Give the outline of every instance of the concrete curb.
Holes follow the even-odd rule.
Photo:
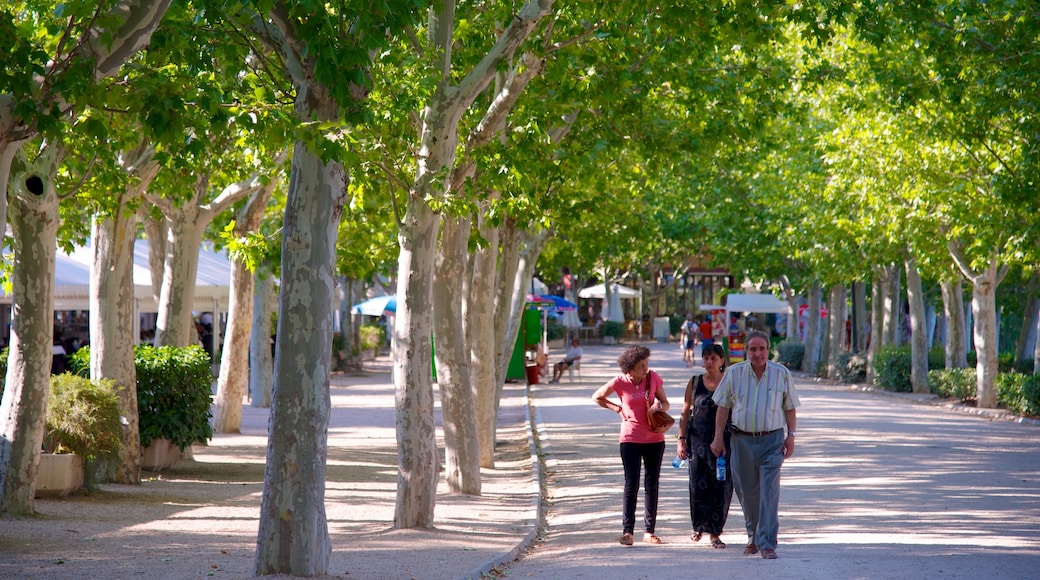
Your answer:
[[[494,569],[514,561],[534,542],[545,520],[545,506],[542,500],[544,489],[546,485],[540,456],[541,442],[545,437],[535,437],[535,424],[539,434],[544,432],[537,408],[531,404],[529,384],[524,392],[524,403],[526,407],[526,431],[531,458],[532,471],[528,482],[534,487],[531,510],[535,515],[534,521],[528,520],[524,523],[531,529],[509,551],[502,553],[487,560],[467,575],[461,576],[459,580],[479,579],[499,576],[491,574]]]

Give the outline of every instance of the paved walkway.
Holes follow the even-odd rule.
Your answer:
[[[589,347],[582,363],[583,384],[538,385],[531,390],[540,435],[543,440],[549,484],[547,532],[524,558],[507,569],[510,578],[679,578],[690,577],[761,578],[763,574],[788,578],[1034,578],[1040,566],[1040,429],[1035,422],[1019,423],[991,419],[913,402],[913,396],[892,396],[798,378],[800,400],[797,453],[783,468],[778,561],[742,556],[743,518],[735,496],[724,538],[730,547],[713,551],[706,542],[690,543],[686,472],[669,467],[675,441],[669,439],[663,474],[657,533],[667,545],[619,547],[622,472],[617,452],[617,417],[590,402],[591,391],[617,372],[613,359],[621,347]],[[690,375],[675,344],[654,345],[650,366],[662,375],[676,416],[680,409],[683,388]],[[636,519],[641,522],[641,496]]]
[[[799,446],[783,472],[779,560],[741,556],[743,520],[735,501],[723,539],[731,546],[724,551],[690,543],[685,471],[664,467],[658,532],[667,545],[619,547],[622,474],[617,451],[617,417],[591,403],[591,392],[615,373],[620,346],[586,346],[579,382],[532,387],[514,383],[505,385],[496,450],[496,470],[484,470],[482,497],[451,495],[440,485],[433,530],[392,530],[397,478],[393,388],[386,359],[379,359],[361,376],[338,376],[333,379],[326,498],[332,553],[330,576],[348,579],[445,579],[482,576],[520,578],[761,578],[764,573],[786,578],[1032,578],[1040,567],[1040,427],[1036,422],[1014,423],[912,402],[915,397],[886,395],[800,379]],[[267,411],[246,406],[240,435],[217,435],[208,447],[195,447],[195,457],[137,486],[105,485],[99,493],[37,502],[40,518],[0,519],[0,578],[251,578],[266,447]],[[677,416],[684,385],[694,370],[685,368],[677,344],[652,345],[651,366],[662,375]],[[539,452],[544,463],[545,502],[539,501]],[[530,408],[541,449],[535,450],[527,421]]]

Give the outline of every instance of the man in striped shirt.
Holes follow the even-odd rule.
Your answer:
[[[717,456],[725,453],[723,433],[731,414],[731,465],[734,488],[742,506],[749,542],[743,551],[746,556],[760,552],[764,559],[775,559],[779,525],[778,516],[781,466],[784,460],[792,456],[795,446],[796,411],[799,401],[793,387],[789,371],[782,365],[769,361],[769,336],[756,330],[749,333],[745,342],[748,360],[733,365],[727,369],[713,396],[714,402],[718,405],[715,435],[710,447]]]

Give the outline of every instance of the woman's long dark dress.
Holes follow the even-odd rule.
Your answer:
[[[716,457],[709,448],[714,436],[717,405],[712,400],[712,392],[705,387],[702,375],[690,379],[695,383],[692,396],[691,415],[687,431],[686,447],[690,457],[688,461],[689,475],[690,508],[693,532],[721,535],[727,518],[733,492],[732,479],[728,470],[726,479],[720,483],[716,478]],[[723,433],[727,457],[730,457],[730,432]]]

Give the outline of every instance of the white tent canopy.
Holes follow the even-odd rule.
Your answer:
[[[703,304],[698,307],[703,311],[724,310],[731,312],[774,313],[788,313],[788,304],[770,294],[754,293],[756,294],[730,294],[726,296],[726,305]]]
[[[606,289],[604,284],[600,284],[594,286],[586,287],[578,292],[579,298],[597,298],[602,299],[606,297]],[[613,283],[611,287],[611,292],[620,298],[625,299],[633,299],[641,296],[641,291],[623,286]]]
[[[89,243],[85,246],[76,247],[70,255],[58,248],[55,259],[54,311],[90,311],[90,280],[93,257],[92,249]],[[220,315],[229,311],[231,264],[225,253],[214,251],[212,244],[204,242],[200,249],[196,278],[195,293],[192,309],[196,312],[212,312],[215,321],[220,321]],[[140,337],[141,313],[158,313],[158,307],[152,291],[150,268],[148,260],[149,252],[148,240],[140,239],[135,241],[133,271],[134,295],[134,336]],[[12,304],[12,297],[0,287],[0,304]],[[220,345],[221,326],[215,324],[214,344]]]

